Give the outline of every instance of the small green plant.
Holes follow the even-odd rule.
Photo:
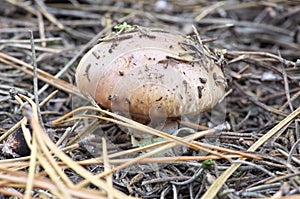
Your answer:
[[[206,169],[210,169],[213,164],[213,160],[209,159],[204,161],[203,160],[201,167],[201,168]]]
[[[114,29],[118,31],[124,30],[128,30],[133,28],[134,27],[130,25],[125,22],[122,24],[121,24],[114,26]]]

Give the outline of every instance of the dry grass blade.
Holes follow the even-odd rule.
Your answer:
[[[26,199],[31,197],[31,193],[33,188],[33,184],[36,167],[37,149],[37,143],[35,137],[35,135],[31,140],[31,135],[29,129],[25,127],[27,120],[25,117],[24,120],[21,120],[21,125],[22,129],[26,142],[29,147],[31,151],[29,166],[28,179],[26,186],[24,198]],[[23,105],[22,100],[16,95],[15,97],[18,102],[19,102],[22,107]]]
[[[300,198],[300,194],[295,194],[297,195],[285,196],[279,198],[281,199],[299,199]],[[267,198],[263,198],[266,199],[274,199],[274,197],[269,198],[271,197]]]
[[[25,122],[23,121],[25,120],[24,118],[17,123],[11,128],[3,134],[0,137],[0,141],[4,140],[5,138],[13,132],[17,130],[21,125],[21,124]],[[41,106],[39,107],[43,107],[45,104],[46,103],[58,93],[58,90],[55,91],[49,94],[49,96],[42,101],[39,105]],[[22,100],[19,100],[17,97],[16,99],[18,100],[19,104],[22,104]]]
[[[204,156],[184,156],[164,157],[152,157],[140,159],[137,163],[139,164],[156,163],[170,163],[179,162],[198,161],[211,160],[215,160],[224,159],[219,156],[213,155],[208,155]],[[90,159],[77,162],[81,165],[103,164],[104,164],[104,162],[103,158],[92,158],[94,159]],[[113,165],[118,165],[123,164],[129,162],[135,161],[135,158],[120,158],[118,159],[111,159],[110,158],[109,163]],[[237,155],[225,155],[228,159],[237,158],[242,158],[245,156]]]
[[[31,105],[33,109],[33,113],[25,112],[30,114],[27,116],[34,131],[36,131],[35,135],[37,136],[37,140],[41,149],[41,151],[45,154],[46,158],[41,153],[38,158],[44,168],[54,182],[56,182],[58,188],[60,192],[54,194],[62,194],[60,198],[71,198],[70,194],[67,190],[66,186],[73,188],[74,186],[73,184],[61,171],[58,164],[48,150],[51,150],[54,155],[56,156],[70,168],[76,172],[90,182],[101,189],[103,189],[107,192],[111,191],[111,187],[106,184],[103,180],[98,179],[73,160],[68,156],[61,151],[50,139],[43,130],[38,123],[37,119],[37,115],[34,102],[25,96],[21,97],[27,100]],[[127,196],[118,190],[114,190],[111,194],[117,198],[132,198]],[[63,179],[66,184],[64,184],[59,180],[59,175]],[[51,167],[48,162],[48,160],[51,164]]]
[[[258,140],[246,151],[253,152],[257,149],[269,139],[279,131],[287,125],[299,115],[300,115],[300,107],[297,108],[297,109],[290,114],[274,127]],[[225,172],[223,172],[221,176],[217,178],[214,182],[205,193],[202,197],[204,199],[213,199],[224,184],[226,181],[232,174],[235,171],[241,166],[241,162],[236,164],[232,164]],[[240,160],[245,160],[244,158]]]
[[[60,79],[56,78],[50,74],[40,69],[38,69],[38,75],[37,77],[41,80],[51,85],[52,86],[69,93],[71,93],[83,98],[85,98],[83,96],[75,86],[64,81]],[[0,52],[0,62],[2,62],[18,69],[23,72],[32,76],[33,76],[33,66],[20,60],[13,57]],[[28,69],[26,69],[15,64],[13,63],[16,63],[22,66],[24,66]]]
[[[33,131],[33,136],[35,136],[35,138],[39,146],[39,149],[37,153],[37,158],[46,172],[55,183],[59,190],[60,191],[56,193],[54,192],[53,194],[58,196],[59,197],[67,198],[71,198],[71,196],[66,190],[65,184],[59,179],[62,178],[65,183],[69,186],[72,186],[73,183],[70,181],[68,177],[64,174],[52,155],[46,145],[45,141],[42,137],[43,134],[45,134],[44,130],[43,130],[38,121],[38,115],[37,111],[36,106],[33,101],[26,97],[21,95],[21,97],[30,103],[32,107],[32,111],[29,105],[27,104],[22,107],[24,116],[27,118],[30,124]],[[35,151],[32,152],[35,153]]]
[[[177,141],[178,138],[173,139],[174,136],[169,135],[164,137],[164,133],[160,134],[160,133],[157,134],[147,131],[148,128],[151,132],[152,129],[148,127],[123,117],[98,108],[90,107],[81,107],[73,111],[54,121],[53,122],[54,125],[56,125],[63,121],[66,118],[72,115],[76,112],[78,112],[84,110],[95,110],[112,116],[123,121],[128,123],[132,125],[133,126],[129,126],[113,119],[100,116],[98,116],[99,119],[103,119],[109,121],[129,127],[148,133],[148,132],[154,135],[162,137],[173,141]],[[129,166],[136,163],[139,163],[146,158],[166,150],[176,146],[178,145],[175,142],[171,143],[166,142],[166,144],[157,149],[154,150],[129,161],[125,162],[121,165],[109,171],[106,171],[98,175],[99,178],[109,175],[114,172],[120,170]],[[221,157],[226,159],[229,158],[225,156],[206,149],[201,147],[197,149],[203,150]],[[191,141],[197,138],[197,136],[196,135],[192,135],[187,138],[180,139],[184,141],[184,142],[191,143],[190,140]],[[88,182],[89,181],[83,181],[83,182],[75,186],[81,187],[85,186]],[[92,115],[91,116],[83,115],[82,116],[78,116],[71,119],[76,119],[84,117],[97,117]],[[204,134],[210,132],[210,133],[215,131],[213,128],[212,130],[208,130],[200,133]],[[244,152],[245,156],[246,156],[254,158],[258,158],[257,156],[253,155],[245,154]],[[232,151],[224,149],[223,150],[223,151],[232,152]],[[137,128],[137,126],[141,126],[144,128]],[[158,132],[160,132],[154,129],[153,130],[153,131]],[[199,143],[195,143],[196,145]],[[219,127],[221,130],[222,128]],[[237,153],[238,155],[238,152],[234,152]]]
[[[154,134],[154,135],[159,136],[166,139],[169,139],[169,141],[164,141],[160,143],[156,143],[152,144],[152,146],[148,145],[147,148],[151,148],[156,146],[159,144],[159,145],[163,145],[168,143],[173,140],[173,141],[177,141],[172,139],[174,137],[177,139],[177,137],[167,134],[165,137],[166,133],[162,132],[139,123],[128,119],[113,113],[111,113],[107,111],[104,113],[110,113],[111,116],[115,117],[119,117],[119,119],[123,119],[123,118],[129,123],[122,123],[119,121],[109,118],[100,116],[88,115],[78,115],[68,120],[62,121],[67,117],[73,115],[73,114],[82,110],[102,110],[97,108],[91,107],[81,107],[77,109],[52,122],[54,126],[55,125],[59,124],[61,121],[66,122],[78,119],[85,118],[91,118],[95,117],[96,118],[101,119],[115,123],[130,128],[143,132],[152,134],[152,132],[149,132],[144,129],[149,129],[150,131],[154,131],[154,133],[158,132],[158,134]],[[206,149],[212,149],[230,153],[242,155],[242,156],[252,158],[258,158],[258,156],[228,149],[222,148],[223,147],[211,146],[213,145],[197,142],[191,142],[199,147],[196,148],[199,150],[203,150],[209,153],[215,154],[216,155],[222,157],[222,155],[218,153],[218,154],[212,151]],[[211,131],[204,131],[202,132],[196,132],[191,135],[185,137],[180,139],[188,143],[191,141],[212,133]],[[188,145],[189,147],[192,145]],[[138,124],[139,126],[136,125]]]
[[[274,59],[271,61],[276,61],[282,63],[287,66],[296,66],[296,63],[292,61],[287,60],[279,56],[275,55],[271,53],[263,52],[258,52],[242,51],[228,51],[227,49],[226,54],[232,55],[247,56],[260,56],[265,58],[266,57]]]
[[[8,2],[21,8],[24,9],[28,12],[34,14],[32,15],[37,15],[37,11],[33,8],[30,6],[25,4],[25,5],[21,2],[20,1],[12,0],[5,0]]]
[[[159,136],[170,140],[160,143],[156,144],[152,144],[152,146],[160,146],[160,147],[152,151],[133,159],[126,159],[123,161],[118,161],[123,163],[123,164],[109,171],[105,171],[97,176],[100,178],[109,175],[114,172],[120,170],[129,166],[136,163],[142,163],[147,158],[166,150],[174,147],[179,144],[173,143],[179,138],[173,139],[174,136],[169,135],[165,137],[164,133],[160,133],[160,131],[153,129],[123,117],[101,109],[93,107],[81,107],[76,109],[60,118],[52,122],[55,126],[60,123],[78,119],[86,117],[94,117],[108,121],[112,122],[131,128],[147,133],[154,135]],[[210,148],[214,149],[218,149],[222,151],[231,153],[244,155],[244,157],[259,158],[255,155],[248,154],[231,150],[223,149],[220,147],[209,146],[208,144],[202,144],[198,142],[190,142],[193,140],[208,134],[213,133],[222,129],[226,127],[222,127],[220,126],[215,128],[217,129],[212,129],[194,134],[180,139],[185,142],[194,144],[198,146],[204,146]],[[87,115],[79,115],[68,120],[63,120],[77,112],[81,111],[84,110],[94,110],[99,111],[105,114],[107,114],[113,117],[121,120],[126,123],[121,123],[120,121],[105,117],[101,116]],[[226,159],[229,157],[213,151],[207,149],[203,147],[198,148],[198,150],[202,150],[215,155]],[[85,186],[88,182],[87,180],[75,186],[81,187]],[[152,130],[156,133],[148,132]],[[120,153],[123,155],[126,153],[122,152]],[[144,148],[150,148],[148,146]],[[146,130],[149,129],[149,131]]]
[[[84,110],[92,110],[100,112],[100,113],[108,115],[114,118],[119,119],[117,120],[101,116],[96,116],[92,115],[88,116],[86,115],[74,117],[73,119],[76,119],[82,117],[93,117],[101,119],[108,121],[127,127],[155,136],[164,138],[168,140],[173,141],[177,143],[177,145],[183,145],[196,150],[202,150],[212,154],[217,155],[225,159],[227,158],[221,154],[201,147],[193,143],[190,143],[182,139],[177,137],[147,126],[117,114],[115,114],[97,107],[91,107],[87,106],[85,107],[81,107],[75,110],[74,110],[60,118],[52,122],[53,125],[56,125],[63,120],[68,117],[79,111]],[[224,126],[220,128],[221,131],[229,128],[230,127],[226,125],[222,125]],[[216,127],[215,131],[219,131],[218,127],[217,129]]]
[[[215,181],[216,184],[208,190],[217,192],[216,198],[228,199],[239,198],[299,198],[300,136],[300,117],[289,121],[283,119],[300,106],[300,61],[299,57],[300,47],[300,1],[279,0],[261,1],[210,1],[206,0],[176,1],[157,0],[152,2],[126,0],[122,2],[113,0],[97,1],[44,1],[5,0],[0,3],[0,148],[3,152],[0,158],[0,195],[6,198],[65,197],[88,199],[95,198],[126,198],[126,195],[144,198],[200,198]],[[113,52],[120,46],[122,39],[113,36],[121,27],[136,27],[141,37],[148,37],[157,41],[145,29],[152,28],[167,32],[177,32],[196,40],[206,46],[204,53],[220,65],[226,75],[227,91],[221,104],[209,111],[196,116],[190,116],[175,118],[179,132],[172,137],[116,115],[95,109],[79,112],[62,120],[62,124],[55,126],[50,123],[78,107],[85,106],[87,98],[73,85],[76,81],[76,65],[88,50],[98,43],[110,37],[112,45],[107,47]],[[38,69],[39,87],[38,95],[41,99],[48,98],[40,103],[41,113],[45,126],[44,132],[35,127],[34,132],[23,116],[20,107],[25,99],[17,99],[19,93],[34,99],[33,72],[33,63],[28,30],[32,30],[35,46]],[[31,150],[31,156],[11,158],[20,152],[14,146],[15,135],[24,136]],[[184,49],[180,50],[168,65],[168,71],[176,62],[193,61],[184,59],[186,54],[192,55],[193,48],[181,44]],[[197,177],[197,170],[204,160],[213,160],[213,164]],[[211,128],[228,121],[232,129],[217,133]],[[99,62],[95,60],[100,68],[103,56],[102,51],[94,55]],[[280,130],[272,128],[281,121],[287,122]],[[125,61],[121,57],[114,59],[120,67]],[[140,75],[131,76],[121,71],[120,75],[134,79]],[[114,94],[127,84],[118,84]],[[135,69],[143,68],[145,64],[136,64]],[[59,90],[57,95],[49,94],[55,89]],[[101,136],[105,137],[106,145],[101,143]],[[133,138],[137,131],[141,132],[138,138]],[[127,62],[137,63],[130,57]],[[127,90],[128,96],[132,96],[131,89]],[[175,84],[170,84],[170,92],[174,88]],[[188,84],[186,92],[192,90]],[[169,127],[170,123],[165,123],[165,127]],[[92,73],[85,73],[91,78]],[[167,150],[157,155],[158,151]],[[43,124],[35,121],[35,125]],[[154,80],[150,75],[148,80]],[[93,75],[100,76],[93,71]],[[186,73],[185,69],[179,72]]]
[[[1,178],[3,184],[7,183],[9,182],[11,187],[15,187],[20,188],[24,187],[26,184],[28,179],[27,176],[28,175],[26,172],[16,171],[9,170],[0,168],[2,172],[0,175],[0,180]],[[94,191],[87,189],[85,189],[77,190],[71,187],[67,187],[67,191],[70,193],[75,197],[76,197],[84,199],[97,198],[103,199],[107,198],[104,194],[99,192],[100,191]],[[35,188],[38,188],[46,190],[50,190],[56,192],[58,192],[58,188],[56,186],[52,181],[47,178],[38,176],[35,176],[35,178],[33,182]],[[3,182],[4,180],[6,182],[4,183]]]
[[[61,29],[64,29],[64,25],[59,22],[56,18],[56,17],[51,14],[48,11],[47,13],[47,9],[43,1],[39,0],[34,1],[37,3],[37,6],[41,13],[50,21],[54,24]]]
[[[105,172],[109,172],[111,167],[110,168],[110,164],[108,156],[107,146],[105,138],[102,138],[102,143],[103,147],[102,152],[103,150],[103,161],[104,159],[103,163],[104,169]],[[107,183],[110,188],[108,192],[108,199],[113,199],[113,193],[112,195],[113,188],[112,175],[108,175],[107,177],[106,175],[106,181]]]
[[[38,146],[37,148],[36,136],[31,136],[30,133],[29,128],[28,130],[25,126],[25,122],[21,124],[22,130],[27,144],[30,149],[31,153],[30,156],[29,169],[28,176],[28,180],[26,184],[25,196],[23,197],[26,199],[31,197],[31,193],[32,193],[34,177],[36,169],[37,150]],[[33,139],[30,139],[31,138]]]
[[[202,11],[200,15],[199,13],[199,15],[195,17],[195,21],[199,21],[205,17],[211,12],[215,10],[220,7],[224,6],[225,4],[225,2],[221,1],[223,2],[219,2],[210,6]]]

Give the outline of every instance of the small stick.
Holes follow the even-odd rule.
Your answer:
[[[37,106],[38,119],[40,124],[44,131],[45,129],[44,124],[42,118],[39,104],[38,89],[37,66],[36,59],[35,48],[33,34],[32,30],[29,30],[31,43],[32,54],[33,70],[34,75],[33,76],[33,80],[34,92],[35,102]]]
[[[58,27],[59,29],[63,29],[65,28],[63,24],[59,22],[59,20],[53,15],[47,11],[47,8],[44,2],[40,0],[35,0],[35,2],[39,11],[52,23]]]
[[[37,12],[38,23],[40,38],[44,40],[45,38],[45,28],[42,14],[39,12]],[[46,43],[45,41],[41,41],[43,42],[41,43],[42,47],[46,47]]]
[[[282,74],[284,82],[284,86],[285,90],[286,98],[291,111],[292,113],[294,110],[293,106],[291,102],[290,92],[288,80],[287,74],[285,69],[285,65],[282,63],[281,62]],[[280,51],[279,53],[279,57],[281,57]]]
[[[102,137],[102,144],[103,158],[104,162],[103,167],[104,165],[104,171],[105,171],[109,172],[111,167],[109,161],[107,148],[107,144],[105,138]],[[108,192],[107,191],[108,199],[113,199],[113,192],[112,194],[113,188],[113,181],[112,174],[106,176],[106,182],[109,188],[110,188]]]

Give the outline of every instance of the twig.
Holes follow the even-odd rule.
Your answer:
[[[295,119],[300,113],[300,107],[299,107],[274,127],[251,146],[247,151],[254,151],[257,149],[275,134],[282,128],[286,126],[289,122]],[[218,177],[215,181],[208,189],[202,197],[202,199],[210,199],[214,198],[225,182],[232,174],[232,173],[238,169],[241,165],[240,163],[236,164],[232,164],[222,175]],[[241,159],[239,160],[245,160],[245,158]]]
[[[26,184],[25,195],[24,197],[25,199],[29,199],[31,196],[33,187],[33,183],[36,169],[37,148],[37,144],[35,136],[30,136],[29,128],[28,130],[25,126],[25,122],[20,126],[22,126],[22,130],[27,144],[30,149],[30,160],[29,165],[28,180]],[[30,106],[27,104],[22,108],[26,110],[26,106]],[[23,114],[27,114],[29,113],[25,113]],[[28,139],[31,138],[33,139]],[[26,122],[27,124],[27,121]]]
[[[275,176],[275,174],[269,171],[262,166],[259,165],[251,162],[248,162],[244,160],[234,160],[233,163],[244,164],[249,165],[258,169],[264,172],[270,176],[273,177]]]
[[[40,149],[37,155],[37,158],[40,162],[42,166],[45,170],[51,179],[55,183],[59,190],[56,194],[55,192],[53,193],[59,197],[70,198],[71,198],[70,194],[66,190],[66,186],[67,185],[70,185],[69,186],[73,184],[67,176],[62,171],[59,167],[54,158],[51,154],[45,143],[45,140],[42,138],[45,133],[38,122],[38,116],[37,111],[35,106],[32,111],[31,106],[27,104],[27,106],[23,106],[23,114],[28,120],[32,128],[33,132],[33,136],[35,136],[37,140],[38,145]],[[34,106],[34,102],[32,101],[28,98],[26,96],[20,95],[23,99],[25,99],[33,106]],[[59,179],[61,178],[63,179],[66,184],[66,185],[63,182]],[[59,173],[60,178],[57,177]]]
[[[288,80],[286,71],[284,65],[285,64],[281,64],[282,72],[284,83],[285,92],[287,100],[288,103],[291,111],[295,111],[294,110],[293,106],[291,102],[290,92]]]
[[[92,183],[96,186],[108,192],[111,188],[104,181],[99,179],[93,175],[84,168],[74,161],[57,147],[43,130],[38,123],[36,116],[34,119],[30,120],[30,123],[33,129],[33,130],[37,131],[36,136],[37,134],[37,142],[41,148],[42,154],[38,156],[39,160],[43,163],[43,168],[46,169],[48,174],[55,183],[61,194],[66,196],[62,198],[70,198],[70,193],[68,192],[66,187],[74,188],[74,185],[62,170],[58,166],[49,150],[57,157],[66,164],[69,168],[73,170],[82,176],[87,180]],[[115,198],[130,198],[123,193],[115,189],[111,192]],[[25,96],[21,95],[22,98],[26,99],[31,105],[34,110],[33,111],[34,115],[36,115],[36,108],[34,102],[29,98]],[[60,179],[61,177],[66,184],[63,184]],[[59,178],[55,173],[56,171],[59,175]],[[49,164],[50,161],[51,167]]]
[[[300,139],[298,139],[294,145],[292,147],[289,153],[287,161],[288,164],[291,164],[291,160],[293,159],[293,155],[296,150],[297,147],[300,143]]]
[[[199,15],[195,17],[195,21],[199,22],[200,21],[206,16],[218,8],[223,6],[225,5],[225,1],[221,1],[223,2],[218,2],[204,9]]]
[[[80,97],[85,98],[78,89],[78,88],[60,79],[54,77],[50,74],[40,69],[37,69],[39,75],[37,77],[43,81],[59,89],[76,95]],[[23,72],[32,76],[33,76],[33,72],[30,70],[33,70],[33,66],[21,60],[17,59],[13,57],[0,52],[0,62],[2,62],[11,66],[18,69],[18,70],[23,71]],[[26,67],[26,68],[19,66],[11,62],[14,62],[21,65]],[[41,92],[41,88],[40,91],[38,92]]]
[[[43,129],[45,130],[44,123],[41,114],[41,112],[39,104],[38,88],[37,67],[35,51],[35,47],[34,43],[33,34],[32,30],[29,30],[31,43],[32,53],[33,71],[33,78],[34,94],[35,102],[37,106],[37,110],[38,118],[40,124]]]
[[[200,167],[195,173],[192,177],[189,177],[191,178],[185,181],[180,182],[172,181],[171,182],[172,184],[179,185],[184,185],[188,184],[192,182],[201,175],[204,169],[205,168]]]
[[[25,118],[24,118],[17,123],[11,128],[3,134],[1,135],[0,140],[1,141],[2,141],[9,135],[13,132],[17,130],[21,125],[24,122]],[[57,94],[58,91],[57,90],[53,92],[39,104],[40,107],[44,106],[53,96]]]
[[[49,48],[38,46],[35,47],[36,51],[38,51],[52,53],[60,53],[64,50],[60,49],[56,49],[48,47]],[[8,44],[4,44],[4,46],[17,48],[26,49],[31,49],[31,46],[26,44],[20,44],[10,43],[6,43]]]
[[[58,28],[63,29],[64,29],[64,25],[59,22],[54,15],[53,15],[48,12],[47,11],[46,5],[45,5],[43,1],[39,0],[35,0],[37,6],[40,11],[47,19],[58,27]]]
[[[28,12],[34,15],[37,15],[37,13],[35,9],[30,6],[22,4],[20,1],[10,0],[5,0],[8,2],[21,8],[26,10]]]
[[[109,175],[112,173],[127,167],[133,164],[137,163],[141,160],[146,159],[144,158],[150,157],[154,155],[162,152],[174,147],[178,145],[178,143],[175,143],[180,139],[170,135],[167,137],[166,138],[174,141],[167,144],[144,154],[139,156],[131,161],[129,161],[117,167],[113,168],[108,172],[103,172],[97,175],[99,179],[100,178]],[[217,128],[224,128],[224,125],[220,125],[215,128],[217,129],[206,130],[208,131],[203,131],[203,133],[207,133],[209,132],[213,133],[214,132],[222,130]],[[76,185],[77,188],[82,187],[89,183],[89,181],[82,181],[82,182]],[[197,145],[190,143],[192,144],[187,145],[189,147],[195,147],[199,150],[201,150],[202,149],[196,146]],[[186,143],[190,140],[184,139],[186,140],[180,140],[182,144],[186,145],[185,143]],[[220,154],[217,155],[224,158],[224,156]],[[225,158],[226,159],[227,159],[226,155]]]
[[[25,43],[23,44],[31,43],[30,38],[29,40],[25,39],[0,39],[0,43],[20,43],[18,44]],[[63,39],[59,37],[51,37],[53,38],[34,39],[34,42],[36,43],[47,42],[60,41]]]
[[[246,91],[243,89],[242,88],[240,84],[238,84],[235,80],[233,83],[243,95],[249,96],[246,98],[250,101],[263,109],[276,114],[283,116],[287,116],[287,114],[270,106],[267,105],[257,100],[253,97],[255,95],[251,95],[247,94],[251,91]]]
[[[37,16],[38,20],[39,30],[40,37],[42,40],[46,39],[45,38],[45,29],[44,24],[43,17],[40,12],[37,12]],[[46,47],[46,43],[45,41],[42,41],[41,45],[43,46],[41,47]]]
[[[265,57],[269,57],[274,59],[280,62],[281,63],[285,64],[285,65],[290,67],[291,65],[292,67],[296,66],[296,63],[292,61],[287,60],[279,56],[275,55],[271,53],[261,52],[242,51],[226,51],[226,54],[231,55],[229,54],[234,55],[250,55],[248,56],[256,55]]]
[[[188,176],[174,176],[170,177],[156,178],[155,179],[147,180],[143,181],[142,184],[143,186],[149,184],[157,183],[168,182],[172,181],[174,182],[180,180],[188,180],[192,177]]]
[[[110,171],[111,167],[109,161],[108,155],[107,146],[105,138],[102,137],[102,146],[104,165],[103,163],[104,169],[104,171]],[[110,189],[108,191],[108,199],[113,199],[113,195],[112,190],[113,192],[113,186],[112,175],[108,175],[107,177],[106,175],[106,182],[108,186]]]

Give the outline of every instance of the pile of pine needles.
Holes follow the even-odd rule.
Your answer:
[[[111,0],[97,1],[79,1],[73,0],[62,2],[37,0],[33,1],[7,0],[0,3],[0,126],[2,149],[0,164],[0,194],[9,198],[178,198],[279,198],[285,196],[290,199],[300,197],[299,145],[300,141],[299,115],[300,111],[300,8],[298,1],[277,0],[263,1],[165,1],[161,0],[141,1],[115,1]],[[203,39],[214,41],[206,45],[221,58],[225,65],[224,71],[229,84],[226,96],[215,110],[202,114],[200,122],[194,123],[180,121],[180,128],[171,135],[106,110],[94,103],[92,99],[82,95],[76,87],[74,75],[79,60],[97,41],[113,31],[115,26],[124,22],[145,27],[157,27],[181,32],[188,35],[193,35],[192,24],[196,27]],[[132,147],[128,129],[137,131],[159,138],[157,142],[147,143],[139,147]],[[20,150],[17,134],[21,134],[28,145]],[[25,153],[24,157],[20,157],[20,151]],[[27,155],[26,147],[30,149]]]

